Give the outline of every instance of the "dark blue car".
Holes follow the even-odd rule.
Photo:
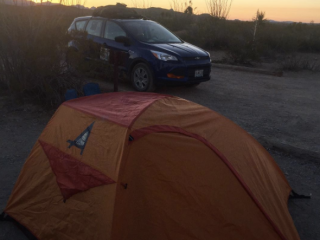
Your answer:
[[[76,18],[71,25],[68,31],[77,30],[88,32],[88,38],[101,45],[100,50],[100,60],[109,61],[110,51],[120,51],[124,57],[124,70],[129,77],[134,87],[137,91],[150,91],[154,90],[155,86],[166,84],[179,84],[196,85],[210,79],[211,65],[210,57],[209,53],[202,49],[183,41],[161,25],[153,21],[140,19],[109,19],[101,17],[93,17],[89,16]],[[75,47],[76,45],[72,40],[68,47]]]

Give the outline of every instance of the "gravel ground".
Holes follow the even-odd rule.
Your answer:
[[[214,69],[211,81],[202,84],[194,88],[180,87],[162,88],[157,92],[175,95],[190,100],[208,107],[231,119],[258,139],[271,153],[286,175],[291,185],[297,192],[307,194],[312,192],[312,198],[308,200],[302,199],[290,200],[288,205],[294,221],[302,240],[320,240],[320,148],[318,143],[320,134],[320,96],[318,92],[320,88],[320,73],[305,72],[285,74],[284,77],[277,77],[218,69]],[[31,105],[19,107],[7,104],[7,98],[3,95],[0,99],[0,127],[1,131],[0,146],[1,151],[0,160],[0,211],[4,208],[21,168],[33,145],[53,113],[41,110]],[[22,240],[27,238],[10,222],[0,222],[0,240]],[[120,90],[132,90],[128,84],[120,84]],[[112,90],[112,85],[104,83],[104,88]]]

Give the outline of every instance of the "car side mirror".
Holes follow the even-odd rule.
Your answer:
[[[130,38],[129,38],[125,36],[117,36],[119,37],[115,37],[115,41],[121,43],[122,43],[126,46],[130,46],[131,44]]]

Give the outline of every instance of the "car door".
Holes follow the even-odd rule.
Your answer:
[[[100,58],[100,47],[104,42],[104,38],[102,37],[104,26],[104,24],[105,20],[92,18],[88,22],[85,29],[88,35],[87,34],[87,39],[93,41],[93,44],[87,47],[89,52],[88,51],[89,58],[98,59]]]
[[[123,43],[114,41],[116,37],[118,37],[122,36],[127,37],[127,35],[120,25],[112,21],[107,20],[105,24],[105,26],[103,34],[103,42],[101,48],[100,55],[100,59],[107,61],[108,61],[112,64],[114,64],[115,57],[117,57],[118,62],[121,68],[125,70],[128,63],[129,54],[130,46],[127,46]]]

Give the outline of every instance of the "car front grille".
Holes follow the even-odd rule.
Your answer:
[[[209,60],[210,59],[209,56],[202,56],[200,57],[183,57],[183,60],[187,61],[191,61],[204,60]]]

